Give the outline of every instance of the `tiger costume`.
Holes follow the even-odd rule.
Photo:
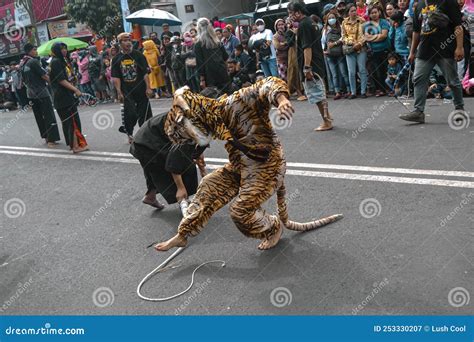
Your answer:
[[[278,106],[278,99],[281,94],[288,104],[289,92],[285,82],[275,77],[269,77],[229,95],[225,95],[217,99],[211,99],[192,92],[186,87],[180,89],[175,93],[173,103],[165,124],[165,130],[173,144],[196,143],[202,146],[209,144],[212,139],[227,141],[225,147],[229,155],[229,162],[223,167],[214,171],[202,179],[195,196],[188,207],[187,215],[180,223],[177,237],[182,243],[170,247],[186,245],[186,237],[197,235],[215,212],[230,202],[230,216],[237,227],[245,236],[266,240],[281,232],[281,224],[288,229],[299,231],[307,231],[337,221],[343,215],[335,215],[306,223],[300,223],[289,220],[285,198],[284,176],[286,171],[286,164],[282,146],[271,124],[269,113],[272,105]],[[265,202],[277,191],[278,216],[268,214],[260,206]],[[167,250],[165,243],[156,245],[157,250]],[[267,249],[261,244],[259,249]]]

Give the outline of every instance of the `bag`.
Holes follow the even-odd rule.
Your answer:
[[[358,52],[360,50],[356,50],[353,45],[343,44],[342,50],[344,55],[348,55],[354,53],[354,52]],[[359,29],[357,28],[355,40],[357,41],[358,37],[358,35]]]
[[[343,44],[342,49],[344,55],[348,55],[354,53],[355,51],[354,47],[352,46],[354,45]]]
[[[331,48],[327,47],[328,55],[331,57],[339,57],[343,55],[343,46],[341,45],[337,45]],[[327,35],[327,40],[328,44],[329,42],[333,43],[339,41],[341,37],[340,33],[336,31],[330,30]]]
[[[196,67],[197,64],[196,57],[188,57],[190,58],[186,58],[185,63],[186,66],[189,67]]]
[[[450,22],[451,21],[449,17],[444,13],[440,11],[439,7],[432,11],[428,11],[427,18],[429,26],[431,27],[435,27],[441,29],[446,28]],[[426,8],[430,7],[429,6],[427,2],[427,0],[424,0]]]
[[[408,17],[405,21],[404,23],[405,27],[406,37],[410,40],[411,40],[413,32],[413,19],[412,17]]]

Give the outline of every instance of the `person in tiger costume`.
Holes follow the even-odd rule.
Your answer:
[[[284,177],[286,170],[286,163],[281,143],[272,126],[269,114],[272,104],[278,108],[280,119],[290,120],[294,111],[289,99],[289,93],[286,82],[275,77],[269,77],[229,95],[224,95],[217,99],[211,99],[192,92],[187,86],[177,90],[165,124],[165,131],[173,144],[197,143],[201,146],[207,146],[213,138],[226,141],[225,147],[229,155],[229,162],[223,167],[214,171],[203,178],[194,197],[188,207],[187,214],[179,224],[178,233],[172,238],[154,246],[159,251],[165,251],[171,248],[186,246],[188,237],[197,235],[215,212],[230,202],[230,216],[237,227],[245,236],[263,240],[257,248],[264,250],[274,247],[281,237],[283,226],[291,230],[306,231],[325,225],[340,219],[343,215],[333,215],[322,219],[304,223],[289,221],[285,199]],[[277,191],[278,216],[269,214],[260,206],[265,202]]]

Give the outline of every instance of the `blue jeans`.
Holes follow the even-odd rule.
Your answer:
[[[346,58],[348,68],[350,88],[353,95],[356,95],[357,88],[356,79],[356,72],[358,67],[359,74],[361,81],[361,94],[365,94],[367,87],[367,68],[366,70],[367,52],[364,50],[358,53],[355,52],[345,56]]]
[[[277,67],[276,58],[271,58],[269,59],[260,61],[260,65],[262,70],[264,73],[265,77],[273,76],[278,77],[279,77],[278,69]]]
[[[327,56],[328,65],[330,69],[335,92],[338,93],[340,92],[341,88],[340,80],[342,79],[347,87],[349,86],[349,81],[348,74],[346,68],[346,64],[343,56],[335,57]]]

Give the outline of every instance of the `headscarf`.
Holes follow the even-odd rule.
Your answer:
[[[279,23],[281,22],[285,23],[286,22],[282,19],[280,18],[276,20],[274,26],[275,32],[278,32],[278,29],[277,28]]]
[[[67,45],[61,42],[56,42],[58,43],[54,43],[51,49],[51,54],[52,52],[53,57],[57,58],[62,61],[63,64],[65,65],[69,64],[68,63],[66,59],[62,54],[62,49],[65,48],[67,49]]]

